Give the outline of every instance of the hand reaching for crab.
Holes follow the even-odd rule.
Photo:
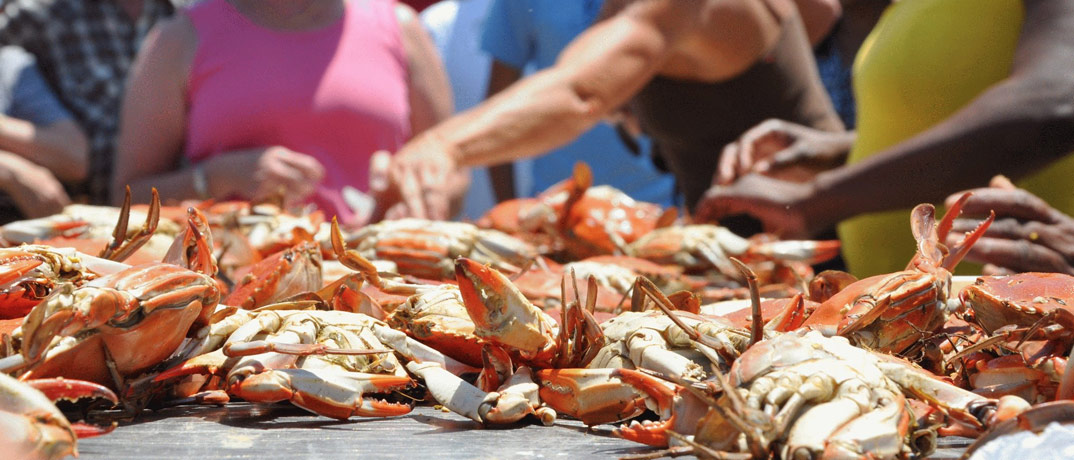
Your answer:
[[[854,141],[854,133],[843,132],[833,133],[777,119],[769,119],[745,132],[738,140],[726,146],[720,156],[715,184],[728,185],[746,174],[759,173],[785,180],[800,182],[808,181],[819,172],[843,163]]]
[[[761,221],[765,232],[773,233],[785,238],[808,238],[826,227],[809,211],[818,204],[814,194],[814,188],[811,184],[784,181],[757,174],[747,174],[728,186],[714,185],[703,196],[697,205],[694,219],[700,222],[716,221],[726,216],[747,214]]]
[[[453,156],[431,135],[423,135],[409,142],[391,158],[388,167],[376,174],[380,177],[372,180],[371,188],[377,198],[379,208],[384,208],[385,218],[390,219],[408,217],[442,220],[450,218],[453,197],[461,196],[460,189],[464,191],[468,183],[466,172],[459,169]],[[385,153],[378,152],[382,157]]]
[[[963,214],[955,222],[947,242],[950,247],[964,233],[973,229],[977,222],[991,210],[996,211],[996,220],[981,239],[972,247],[966,259],[986,264],[983,270],[985,274],[999,274],[1034,271],[1074,274],[1074,219],[1052,207],[1042,199],[1025,190],[1017,188],[1004,176],[995,176],[988,187],[972,190],[973,194],[963,207]],[[952,203],[960,193],[947,198],[947,204]]]
[[[313,193],[325,174],[324,168],[316,158],[281,146],[266,147],[249,149],[212,157],[205,165],[211,195],[217,197],[240,196],[254,201],[282,192],[289,204],[301,202]]]

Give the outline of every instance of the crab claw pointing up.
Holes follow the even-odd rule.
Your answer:
[[[519,351],[522,358],[529,361],[538,367],[548,367],[557,352],[556,337],[552,327],[554,320],[527,300],[505,275],[493,268],[465,258],[458,258],[455,265],[456,276],[465,306],[475,325],[475,335],[494,343]]]

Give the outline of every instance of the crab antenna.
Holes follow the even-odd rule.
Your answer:
[[[749,345],[751,346],[763,339],[763,329],[764,325],[761,310],[757,276],[750,267],[737,258],[730,257],[731,262],[734,263],[746,279],[749,289],[751,300],[752,316],[751,337]]]

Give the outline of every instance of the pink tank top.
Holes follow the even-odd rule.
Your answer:
[[[350,222],[355,214],[343,201],[344,186],[367,191],[369,158],[376,150],[396,151],[410,136],[408,93],[408,69],[392,0],[347,0],[343,17],[332,25],[309,31],[278,31],[254,24],[226,0],[206,0],[186,10],[197,32],[198,46],[191,70],[187,98],[189,110],[185,154],[193,164],[232,150],[278,145],[318,158],[327,172],[311,201],[330,215],[338,215],[343,222]]]

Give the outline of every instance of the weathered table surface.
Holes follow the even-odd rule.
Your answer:
[[[287,405],[257,405],[234,402],[224,407],[206,406],[186,406],[145,413],[133,422],[123,423],[111,434],[79,442],[80,459],[189,459],[350,458],[464,458],[471,459],[575,457],[594,458],[612,458],[652,451],[646,447],[614,437],[610,425],[588,428],[576,421],[560,420],[550,427],[523,423],[504,428],[485,428],[456,414],[444,412],[422,405],[406,416],[382,419],[356,417],[344,422],[316,416]],[[933,458],[955,458],[968,443],[963,439],[945,439]]]

